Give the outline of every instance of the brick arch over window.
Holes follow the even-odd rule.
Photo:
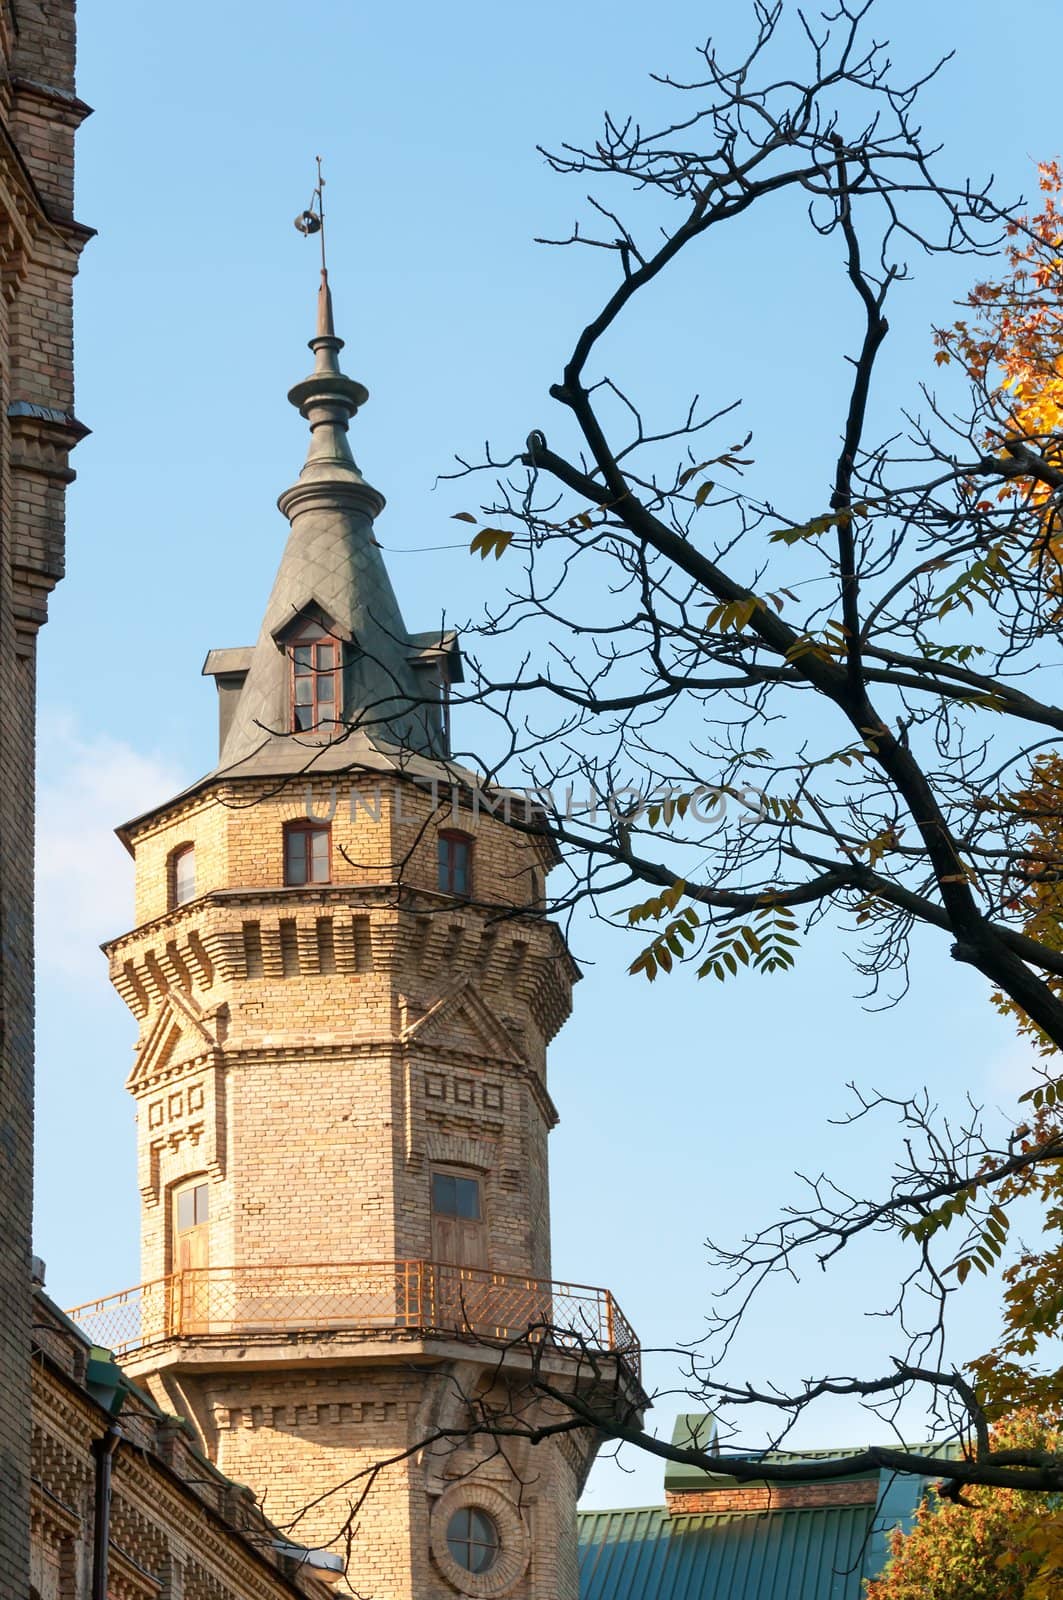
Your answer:
[[[459,1167],[468,1167],[481,1175],[489,1173],[497,1162],[497,1153],[494,1141],[438,1132],[429,1132],[424,1141],[424,1155],[430,1163]]]

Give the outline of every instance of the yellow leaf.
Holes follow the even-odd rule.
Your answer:
[[[514,538],[512,530],[486,527],[481,529],[470,542],[470,553],[479,553],[483,560],[492,552],[498,560]]]

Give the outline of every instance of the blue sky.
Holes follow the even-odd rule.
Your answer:
[[[167,7],[126,0],[84,0],[78,90],[97,109],[81,134],[77,215],[100,231],[86,252],[77,291],[78,413],[94,432],[79,448],[69,506],[68,570],[41,641],[39,1158],[37,1240],[55,1297],[67,1304],[137,1281],[137,1213],[132,1102],[123,1090],[135,1028],[109,987],[98,943],[131,923],[130,863],[109,829],[213,765],[216,709],[200,668],[207,648],[253,640],[286,530],[274,500],[300,467],[305,432],[284,394],[306,367],[315,288],[313,250],[291,227],[311,190],[314,154],[326,157],[331,269],[346,368],[373,396],[356,423],[355,455],[390,503],[377,526],[410,627],[476,614],[503,580],[454,544],[467,488],[435,483],[456,452],[474,454],[487,436],[505,451],[552,420],[547,388],[607,280],[608,261],[535,246],[533,236],[568,231],[584,187],[550,175],[534,146],[594,136],[604,108],[652,113],[661,103],[646,74],[693,69],[692,47],[715,28],[739,32],[742,6],[539,1],[535,7],[261,3]],[[1023,1075],[1022,1053],[976,979],[950,962],[945,942],[926,940],[911,994],[895,1012],[864,1011],[837,935],[824,928],[793,975],[708,989],[683,976],[651,992],[623,975],[631,953],[617,936],[583,925],[575,945],[587,964],[572,1020],[552,1052],[552,1088],[563,1117],[552,1143],[555,1274],[611,1287],[649,1346],[697,1338],[711,1289],[702,1240],[765,1223],[797,1190],[793,1169],[885,1173],[892,1130],[836,1128],[850,1078],[897,1093],[926,1081],[943,1104],[958,1104],[964,1090],[1005,1105]],[[781,478],[816,503],[843,373],[837,329],[847,327],[833,259],[769,212],[653,293],[618,353],[629,381],[652,402],[690,393],[745,393],[758,444]],[[959,56],[927,97],[926,121],[961,171],[996,171],[1005,192],[1030,190],[1032,162],[1060,148],[1052,95],[1016,93],[1018,67],[1002,59],[999,5],[883,0],[876,29],[913,68],[955,45]],[[871,1250],[764,1301],[735,1353],[735,1375],[790,1380],[814,1369],[884,1369],[892,1343],[862,1312],[883,1302],[891,1262]],[[969,283],[970,263],[931,263],[895,303],[883,409],[904,405],[931,364],[930,330]],[[659,1497],[660,1466],[635,1459],[596,1470],[590,1503],[642,1503]],[[869,1419],[841,1408],[805,1425],[805,1443],[855,1442],[871,1434]],[[1052,38],[1057,15],[1044,0],[1023,7],[1023,38]],[[992,1328],[987,1302],[971,1294],[962,1314],[974,1345]],[[676,1403],[663,1399],[656,1424],[667,1432]]]

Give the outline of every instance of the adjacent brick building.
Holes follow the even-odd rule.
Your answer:
[[[204,670],[217,681],[220,718],[219,764],[197,784],[119,830],[136,863],[135,928],[107,946],[112,979],[141,1025],[130,1088],[137,1101],[143,1285],[76,1314],[95,1339],[121,1349],[126,1369],[165,1409],[185,1416],[210,1462],[260,1495],[271,1517],[301,1539],[344,1552],[353,1591],[380,1599],[576,1600],[576,1501],[598,1444],[585,1430],[537,1443],[482,1431],[488,1419],[539,1425],[560,1414],[528,1381],[535,1369],[561,1391],[592,1390],[629,1414],[642,1408],[636,1341],[608,1292],[551,1282],[547,1139],[557,1115],[547,1087],[547,1047],[568,1015],[576,970],[559,931],[541,912],[553,848],[546,834],[514,825],[449,758],[447,701],[462,668],[454,636],[407,631],[372,531],[384,497],[363,478],[349,450],[348,425],[367,391],[340,371],[328,284],[323,273],[312,374],[289,393],[311,428],[306,466],[278,503],[292,527],[256,645],[211,650]]]
[[[34,753],[37,631],[45,619],[49,592],[63,573],[65,489],[72,477],[68,455],[85,431],[73,413],[71,299],[79,253],[90,234],[72,216],[74,135],[88,109],[74,92],[75,29],[73,0],[4,0],[0,5],[0,1216],[0,1557],[0,1594],[24,1600],[28,1585],[30,1391],[28,1370],[33,1089],[33,876]]]
[[[126,1378],[108,1353],[94,1347],[38,1288],[34,1298],[32,1379],[33,1413],[30,1583],[21,1593],[33,1600],[74,1600],[81,1596],[128,1600],[326,1600],[337,1573],[337,1558],[289,1542],[263,1515],[250,1491],[225,1479],[198,1451],[192,1430],[178,1417],[166,1414]]]

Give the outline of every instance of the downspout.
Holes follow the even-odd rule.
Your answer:
[[[121,1426],[113,1420],[103,1435],[93,1443],[92,1452],[95,1459],[95,1480],[91,1600],[107,1600],[109,1556],[112,1462],[115,1451],[122,1436]]]

